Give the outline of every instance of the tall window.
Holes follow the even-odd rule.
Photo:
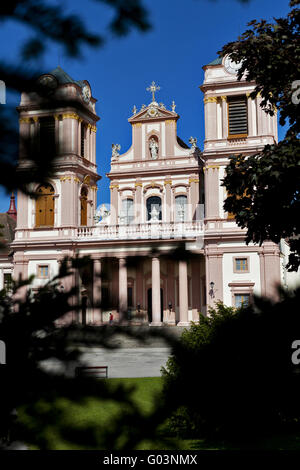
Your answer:
[[[154,220],[159,219],[157,220],[162,220],[162,215],[161,198],[157,196],[152,196],[147,199],[146,207],[147,209],[147,220]]]
[[[132,199],[127,198],[122,200],[122,216],[125,224],[128,225],[134,222],[134,203]]]
[[[229,137],[246,137],[248,134],[248,129],[247,106],[247,100],[246,96],[238,96],[236,97],[232,97],[228,98],[228,119]]]
[[[187,219],[187,196],[183,195],[181,195],[175,197],[175,221],[180,222],[186,221]]]
[[[43,117],[39,119],[40,127],[40,150],[41,154],[51,157],[55,154],[55,122],[54,118],[50,116],[51,117]]]
[[[88,192],[86,188],[84,186],[81,190],[81,195],[80,199],[81,203],[81,222],[80,222],[82,226],[86,226],[87,224],[87,202]]]
[[[54,226],[54,188],[49,184],[44,185],[40,185],[37,191],[36,210],[36,227],[50,226]]]
[[[4,286],[4,290],[5,288],[6,292],[10,292],[12,289],[12,277],[11,273],[4,273],[3,280]]]
[[[85,155],[85,147],[86,129],[86,125],[82,122],[81,121],[80,133],[81,131],[80,138],[80,154],[83,158]]]

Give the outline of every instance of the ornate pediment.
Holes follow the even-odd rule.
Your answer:
[[[157,103],[153,102],[148,105],[149,106],[142,107],[140,111],[135,113],[128,121],[133,124],[134,123],[151,120],[156,120],[172,119],[177,120],[180,116],[174,111],[170,111],[165,108],[163,104],[163,106]]]
[[[138,111],[136,106],[134,106],[132,111],[133,115],[129,119],[129,123],[138,123],[142,121],[153,120],[175,119],[176,121],[179,117],[175,110],[176,106],[173,100],[170,111],[166,109],[166,106],[162,103],[157,103],[155,97],[155,93],[160,90],[160,87],[153,81],[151,85],[147,89],[152,95],[152,101],[147,107],[144,103],[139,111]]]

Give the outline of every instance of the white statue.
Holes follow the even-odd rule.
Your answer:
[[[176,105],[174,99],[172,102],[172,109],[171,107],[172,111],[172,112],[176,113],[175,112]]]
[[[112,159],[117,159],[115,158],[119,157],[119,152],[121,148],[120,144],[112,144]]]
[[[159,216],[159,212],[156,208],[155,205],[153,205],[151,210],[150,215],[151,217],[150,222],[155,222],[159,221],[158,216]]]
[[[159,149],[157,141],[152,137],[149,142],[149,146],[152,160],[153,159],[157,159],[158,157],[158,149]]]
[[[133,112],[133,115],[136,115],[137,111],[137,107],[134,105],[132,112]]]
[[[193,138],[192,135],[189,140],[189,142],[191,145],[192,146],[191,149],[192,150],[194,151],[197,147],[197,138]]]
[[[99,224],[103,224],[107,225],[109,223],[108,221],[110,214],[110,210],[104,205],[106,204],[102,204],[97,210],[95,216],[95,220],[97,225]]]
[[[166,109],[165,105],[163,103],[159,103],[159,107],[162,109]]]

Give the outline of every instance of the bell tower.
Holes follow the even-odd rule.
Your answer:
[[[275,284],[280,282],[279,250],[277,245],[267,241],[261,248],[253,244],[245,245],[246,230],[237,226],[234,214],[226,213],[223,208],[224,201],[227,197],[226,190],[222,183],[230,156],[235,154],[252,155],[261,151],[265,145],[277,143],[277,115],[271,116],[260,107],[262,99],[259,95],[253,100],[250,95],[257,85],[253,82],[248,82],[243,78],[238,82],[237,73],[239,66],[227,56],[216,60],[203,67],[205,75],[201,89],[204,94],[205,122],[205,136],[203,156],[204,161],[205,197],[205,238],[206,282],[208,305],[213,305],[218,298],[228,305],[239,306],[238,302],[241,298],[250,299],[252,292],[264,295],[273,295]]]
[[[86,80],[75,81],[59,66],[49,73],[41,75],[37,80],[37,91],[22,93],[20,106],[18,107],[20,127],[20,151],[19,166],[30,164],[31,152],[35,152],[40,158],[53,158],[54,173],[45,184],[32,186],[31,190],[37,193],[37,198],[30,198],[19,191],[18,195],[18,213],[17,230],[65,227],[91,226],[94,222],[94,216],[96,208],[96,200],[97,182],[100,178],[97,173],[96,158],[96,123],[99,119],[95,110],[96,99],[92,97],[91,87]]]

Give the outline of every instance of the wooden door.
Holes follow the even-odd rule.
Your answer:
[[[36,227],[49,226],[54,226],[54,188],[50,185],[42,185],[37,189],[38,196],[36,202]]]
[[[82,226],[86,226],[87,224],[87,192],[85,188],[83,188],[81,192],[81,224]]]

